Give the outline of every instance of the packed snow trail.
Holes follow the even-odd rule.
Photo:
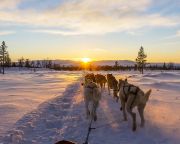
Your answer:
[[[103,90],[102,97],[97,113],[98,118],[97,122],[93,122],[92,127],[97,128],[92,131],[89,137],[89,143],[92,144],[163,144],[179,144],[180,140],[179,136],[180,134],[180,115],[179,111],[180,107],[180,103],[179,89],[173,90],[167,88],[167,90],[161,87],[154,87],[153,83],[156,83],[156,81],[149,79],[145,86],[144,83],[147,82],[148,75],[143,76],[135,75],[130,75],[129,81],[140,86],[143,90],[147,91],[147,89],[152,88],[153,92],[149,100],[145,109],[145,117],[146,121],[144,129],[139,127],[140,121],[138,113],[137,118],[138,127],[136,132],[132,132],[131,127],[131,119],[129,116],[127,121],[123,121],[122,112],[119,110],[120,106],[112,97],[108,95],[107,89]],[[38,109],[26,115],[16,123],[13,130],[9,131],[3,139],[3,144],[52,144],[63,139],[74,141],[80,144],[82,144],[85,140],[89,124],[89,120],[85,119],[85,110],[82,92],[82,88],[79,81],[68,86],[62,95],[40,105]],[[176,78],[175,84],[178,82]],[[164,83],[167,84],[164,80],[163,78]]]

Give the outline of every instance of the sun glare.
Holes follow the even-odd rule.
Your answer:
[[[91,59],[89,58],[83,58],[81,59],[83,63],[87,63],[91,61]]]

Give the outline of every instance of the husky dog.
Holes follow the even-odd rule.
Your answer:
[[[151,89],[149,90],[145,93],[138,87],[128,83],[127,80],[121,80],[120,78],[119,83],[119,95],[123,112],[124,118],[124,120],[127,120],[126,112],[125,111],[125,106],[127,111],[130,114],[133,120],[132,130],[135,131],[136,129],[136,115],[132,110],[136,105],[138,109],[138,110],[141,120],[141,127],[143,127],[145,122],[144,117],[144,109],[151,93]]]
[[[100,85],[101,89],[104,87],[105,89],[105,85],[107,81],[105,76],[100,74],[96,74],[95,77],[96,83]]]
[[[99,104],[99,102],[101,98],[101,93],[96,83],[95,84],[92,80],[88,79],[85,79],[85,83],[81,85],[85,86],[84,87],[84,96],[85,104],[87,119],[90,115],[92,120],[93,119],[95,122],[97,119],[96,111]],[[92,110],[89,110],[89,106],[90,102],[92,104],[91,109]]]
[[[90,81],[96,82],[94,73],[89,73],[85,75],[85,81],[88,80],[92,80]]]
[[[118,102],[118,95],[117,97],[118,91],[118,82],[115,77],[111,74],[107,74],[107,81],[109,94],[110,96],[110,89],[113,89],[113,95],[115,99],[116,97]]]

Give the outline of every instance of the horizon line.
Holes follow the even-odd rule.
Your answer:
[[[57,60],[62,61],[71,61],[78,62],[82,62],[82,60],[80,59],[76,60],[78,59],[51,59],[45,58],[47,59],[31,59],[33,60],[29,59],[31,61],[42,61],[44,60],[57,61],[55,60],[59,61]],[[105,59],[95,60],[91,59],[92,61],[90,62],[94,62],[107,61],[126,61],[135,62],[136,64],[136,61],[135,60],[125,59]],[[180,64],[180,62],[168,61],[169,62],[161,61],[162,62],[158,61],[148,61],[147,64],[150,63],[173,63]],[[12,62],[18,62],[18,60],[12,60]],[[25,60],[27,59],[25,58],[24,58]]]

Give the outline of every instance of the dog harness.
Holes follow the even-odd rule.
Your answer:
[[[125,102],[127,102],[128,98],[129,93],[130,94],[133,94],[134,96],[133,100],[131,104],[131,109],[132,107],[132,106],[135,100],[136,96],[140,89],[139,88],[139,87],[132,85],[124,85],[123,87],[123,91],[125,98]],[[125,88],[128,87],[127,93],[125,92]],[[134,89],[132,92],[131,88],[136,88],[134,92]]]
[[[87,85],[86,88],[92,89],[97,88],[98,88],[97,85]]]

